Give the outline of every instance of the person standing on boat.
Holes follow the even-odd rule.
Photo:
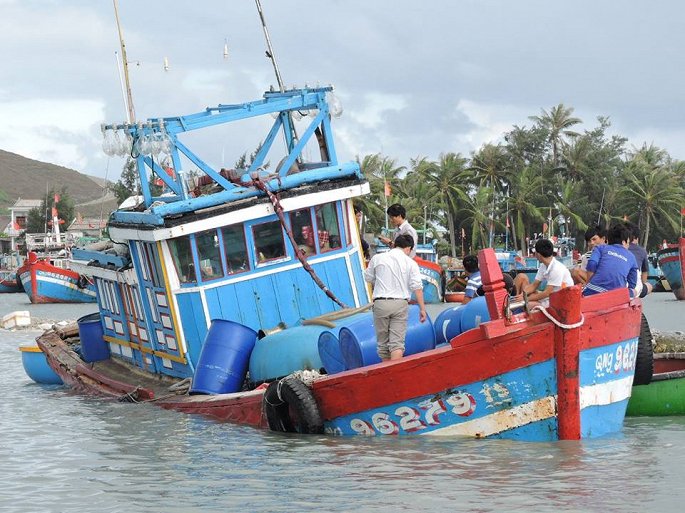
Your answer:
[[[413,292],[420,307],[419,320],[424,323],[427,317],[424,301],[421,277],[418,265],[409,255],[414,245],[412,236],[404,234],[395,238],[393,247],[390,251],[374,255],[365,271],[365,280],[373,285],[373,316],[378,348],[378,355],[383,361],[399,359],[404,355],[409,306],[408,303]]]
[[[465,288],[464,298],[462,302],[464,304],[472,300],[477,294],[479,288],[482,284],[481,276],[477,257],[473,255],[466,255],[463,259],[462,263],[465,273],[468,278]]]
[[[397,237],[401,235],[410,235],[413,240],[413,247],[409,256],[413,259],[416,255],[416,247],[418,243],[418,235],[416,231],[409,223],[406,219],[406,209],[400,204],[396,203],[388,207],[387,212],[390,221],[396,229],[392,239],[384,236],[379,236],[379,240],[392,248]]]
[[[535,244],[535,256],[540,264],[533,283],[527,283],[522,285],[522,293],[515,297],[517,301],[523,300],[523,293],[527,294],[529,307],[539,305],[546,307],[549,305],[549,297],[552,293],[565,287],[574,285],[569,269],[554,257],[554,247],[552,242],[548,239],[538,239]],[[543,291],[537,290],[544,279],[547,283]],[[527,276],[523,273],[521,273],[517,276]]]
[[[638,268],[635,258],[628,248],[631,235],[629,229],[622,223],[617,223],[610,228],[607,235],[608,244],[595,247],[587,265],[588,277],[589,281],[583,290],[583,295],[587,296],[611,290],[628,286],[631,298],[635,296],[635,289],[638,277]]]
[[[355,215],[360,234],[361,246],[363,254],[365,260],[368,261],[370,257],[369,250],[370,249],[369,244],[364,238],[363,233],[363,212],[359,206],[355,205],[354,208]]]
[[[635,258],[638,269],[639,276],[637,281],[636,292],[639,297],[643,298],[652,291],[652,285],[648,282],[649,268],[648,256],[647,251],[643,247],[639,245],[639,238],[640,232],[638,226],[630,222],[625,223],[631,234],[631,239],[628,248]]]

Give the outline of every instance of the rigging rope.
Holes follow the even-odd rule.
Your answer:
[[[584,324],[584,317],[582,313],[579,322],[571,324],[564,324],[550,314],[544,306],[538,305],[529,310],[531,313],[535,311],[539,311],[543,313],[546,317],[556,325],[562,329],[572,329],[580,327]]]

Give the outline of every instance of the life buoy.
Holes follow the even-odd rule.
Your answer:
[[[644,385],[648,384],[652,381],[653,373],[653,348],[651,331],[647,319],[642,312],[641,329],[638,344],[634,379],[632,385]]]
[[[311,390],[300,380],[293,377],[288,377],[272,382],[264,393],[263,404],[269,427],[273,431],[307,434],[317,434],[323,432],[323,422],[317,405]]]

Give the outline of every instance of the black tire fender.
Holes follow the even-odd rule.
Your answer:
[[[88,278],[87,278],[83,275],[79,275],[79,278],[77,282],[77,286],[81,289],[85,289],[88,285],[89,283]]]
[[[300,380],[293,377],[288,377],[272,382],[264,393],[263,404],[269,427],[273,431],[306,434],[316,434],[323,433],[323,422],[316,402],[311,390]]]
[[[653,348],[651,331],[647,319],[642,312],[640,336],[639,337],[634,379],[632,385],[644,385],[648,384],[652,381],[653,373]]]

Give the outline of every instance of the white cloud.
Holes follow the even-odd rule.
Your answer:
[[[93,130],[104,118],[104,105],[100,102],[92,100],[52,99],[35,99],[11,102],[5,97],[0,103],[0,119],[4,120],[0,127],[0,138],[3,150],[12,152],[31,158],[52,163],[79,170],[86,169],[94,147],[99,149],[99,141]]]
[[[534,115],[529,107],[521,107],[510,105],[491,103],[483,103],[465,99],[459,101],[456,106],[456,112],[466,117],[473,127],[469,131],[456,134],[455,139],[457,145],[462,153],[467,153],[478,148],[486,143],[496,143],[500,141],[505,132],[510,131],[515,124],[519,126],[529,124],[528,116]]]

